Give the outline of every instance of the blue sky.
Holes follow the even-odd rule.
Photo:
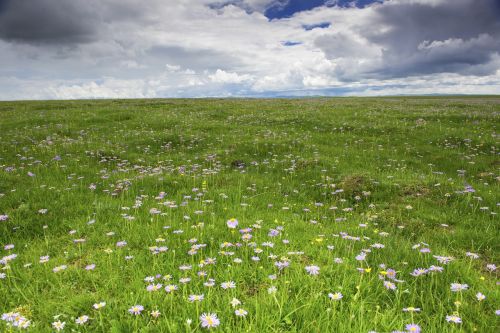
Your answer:
[[[355,0],[178,0],[174,1],[154,0],[40,0],[34,1],[0,0],[0,100],[99,98],[275,96],[361,96],[415,94],[498,94],[500,90],[500,0]]]
[[[264,14],[269,20],[276,19],[289,18],[298,12],[311,10],[315,8],[324,6],[329,7],[335,6],[344,7],[350,7],[354,6],[360,8],[364,7],[375,2],[384,2],[381,0],[290,0],[288,1],[279,1],[265,10]]]

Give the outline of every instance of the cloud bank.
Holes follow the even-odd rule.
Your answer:
[[[468,94],[491,94],[500,92],[500,2],[495,0],[310,0],[241,0],[225,1],[203,0],[150,1],[120,0],[0,0],[0,100],[34,99],[242,96],[372,95],[449,93]]]

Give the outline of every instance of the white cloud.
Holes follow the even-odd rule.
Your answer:
[[[219,69],[217,69],[215,73],[208,76],[211,81],[215,83],[230,84],[238,84],[244,82],[246,82],[252,80],[252,76],[247,74],[240,75],[236,73],[232,72],[227,72],[223,70]]]
[[[308,94],[312,91],[327,94],[381,94],[454,92],[461,93],[499,93],[499,82],[498,35],[487,32],[488,26],[479,24],[477,28],[469,27],[470,36],[457,36],[443,29],[429,35],[426,31],[422,40],[415,40],[415,52],[388,55],[393,44],[381,39],[392,37],[395,25],[404,23],[383,21],[379,8],[386,6],[395,9],[413,4],[435,8],[451,5],[443,0],[392,0],[382,5],[375,5],[364,8],[318,7],[312,10],[298,13],[291,18],[269,21],[262,13],[267,7],[285,2],[266,0],[245,0],[252,12],[240,6],[231,5],[215,10],[207,6],[212,0],[147,1],[139,6],[135,0],[74,0],[79,6],[100,8],[100,20],[95,27],[97,34],[87,36],[83,43],[53,44],[0,41],[0,99],[140,97],[256,95],[276,92],[280,94]],[[332,23],[328,28],[306,31],[303,26],[323,22]],[[439,62],[446,63],[447,59],[454,59],[456,65],[441,69]],[[399,36],[403,45],[412,36]],[[299,42],[294,46],[284,46],[285,41]],[[456,0],[455,5],[473,0]]]

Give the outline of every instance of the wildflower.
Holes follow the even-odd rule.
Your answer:
[[[455,315],[447,315],[446,317],[446,321],[448,322],[452,322],[456,324],[458,324],[462,323],[462,319],[459,317]]]
[[[208,281],[204,283],[204,286],[209,287],[213,287],[215,284],[215,280],[211,279],[208,280]]]
[[[81,316],[77,318],[76,317],[75,323],[78,325],[83,325],[88,322],[89,318],[87,315],[83,315]]]
[[[150,312],[150,314],[153,318],[157,318],[161,315],[160,311],[156,310],[154,310]]]
[[[397,288],[395,284],[389,281],[384,281],[383,283],[385,288],[389,290],[396,290]]]
[[[422,276],[420,275],[424,275],[429,271],[426,269],[422,268],[418,268],[416,269],[411,273],[409,274],[415,277]]]
[[[392,280],[396,279],[397,272],[393,269],[387,269],[386,274],[387,278],[392,279]]]
[[[120,241],[116,243],[116,246],[119,247],[124,247],[128,244],[127,243],[126,241]]]
[[[6,274],[4,273],[0,273],[0,279],[5,279],[6,278]]]
[[[305,269],[310,275],[317,275],[319,274],[320,268],[318,266],[312,265],[310,266],[306,266]]]
[[[135,315],[140,315],[144,308],[142,305],[133,305],[128,311],[130,314]]]
[[[232,218],[228,220],[227,223],[228,228],[235,229],[238,225],[238,220],[234,218]]]
[[[270,286],[272,287],[269,287],[267,291],[268,291],[268,294],[272,294],[276,293],[277,289],[275,286]]]
[[[60,265],[62,266],[58,266],[54,268],[53,267],[53,272],[56,273],[60,271],[65,270],[67,269],[67,265]]]
[[[241,301],[237,300],[239,299],[233,298],[230,303],[233,308],[241,304]]]
[[[60,331],[64,329],[66,323],[65,322],[57,321],[52,323],[53,328],[57,331]]]
[[[481,301],[485,299],[486,297],[485,295],[480,292],[479,291],[476,295],[476,299],[477,297],[478,301]]]
[[[90,270],[94,270],[96,266],[95,264],[90,264],[91,265],[87,265],[85,268],[85,270],[89,271]]]
[[[227,282],[225,282],[221,283],[221,288],[224,289],[232,289],[236,288],[236,286],[235,282],[231,281]]]
[[[444,268],[440,266],[437,266],[431,265],[428,270],[428,271],[433,272],[443,272],[444,270]]]
[[[448,264],[450,262],[454,260],[454,258],[453,257],[439,256],[435,256],[433,257],[437,259],[439,263],[444,264]]]
[[[0,221],[7,221],[9,217],[8,215],[0,215]]]
[[[408,308],[403,308],[403,312],[420,312],[421,310],[420,308],[410,307],[406,307]]]
[[[328,296],[331,300],[333,300],[337,301],[342,299],[343,298],[343,294],[339,292],[334,292],[336,293],[329,293]]]
[[[466,252],[466,256],[472,259],[478,259],[480,256],[476,253],[470,252]]]
[[[421,331],[421,329],[419,325],[412,323],[411,324],[407,324],[405,327],[406,331],[409,332],[420,333]]]
[[[193,295],[195,294],[188,296],[188,301],[191,302],[199,302],[203,300],[204,298],[204,294],[198,295]]]
[[[365,260],[366,258],[366,254],[367,253],[363,252],[361,253],[355,257],[356,260],[361,261]]]
[[[269,233],[268,234],[269,237],[275,237],[279,235],[281,233],[276,229],[270,229]]]
[[[467,284],[453,283],[452,283],[450,288],[452,292],[459,292],[463,290],[467,290],[469,286]]]
[[[240,308],[240,309],[235,310],[235,315],[239,317],[244,317],[249,313],[245,310]]]
[[[151,284],[147,286],[146,289],[149,292],[157,291],[161,289],[162,288],[162,284]]]
[[[50,257],[48,256],[41,256],[40,259],[40,263],[43,264],[49,261]]]
[[[492,272],[496,270],[497,268],[498,267],[494,264],[487,264],[486,267],[490,272]]]
[[[102,308],[106,305],[106,302],[101,302],[93,304],[93,308],[97,310],[101,309]]]
[[[167,293],[171,293],[177,290],[179,288],[175,285],[166,285],[168,286],[164,286],[166,287],[164,288]]]
[[[216,314],[210,313],[204,313],[200,316],[201,326],[204,328],[210,329],[210,328],[219,326],[220,324],[220,322]]]

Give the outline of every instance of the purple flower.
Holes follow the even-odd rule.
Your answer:
[[[0,221],[7,221],[9,217],[8,215],[0,215]]]
[[[238,225],[238,220],[234,218],[232,218],[228,220],[227,223],[228,228],[235,229]]]
[[[269,234],[268,232],[268,236],[273,237],[277,236],[279,235],[279,231],[275,229],[270,229]]]
[[[210,328],[219,326],[220,324],[220,322],[216,314],[210,313],[204,313],[200,316],[201,326],[204,328],[210,329]]]
[[[453,283],[452,283],[450,288],[452,292],[461,292],[463,290],[467,290],[469,286],[467,284]]]
[[[119,247],[124,247],[128,244],[127,243],[126,241],[120,241],[116,243],[116,246]]]
[[[391,290],[396,290],[397,288],[395,284],[389,281],[384,281],[383,284],[386,289]]]
[[[310,266],[306,266],[305,269],[310,275],[317,275],[319,274],[320,268],[318,266],[312,265]]]
[[[422,276],[420,275],[424,275],[429,272],[428,271],[428,270],[423,268],[419,268],[415,269],[412,273],[409,274],[415,277]]]
[[[130,314],[135,315],[140,315],[144,308],[142,305],[133,305],[128,311]]]
[[[447,315],[446,317],[446,321],[448,322],[452,322],[456,324],[458,324],[462,323],[462,319],[459,317],[455,315]]]
[[[407,324],[405,327],[406,331],[409,332],[416,333],[420,333],[421,331],[421,329],[419,325],[412,323],[411,324]]]

